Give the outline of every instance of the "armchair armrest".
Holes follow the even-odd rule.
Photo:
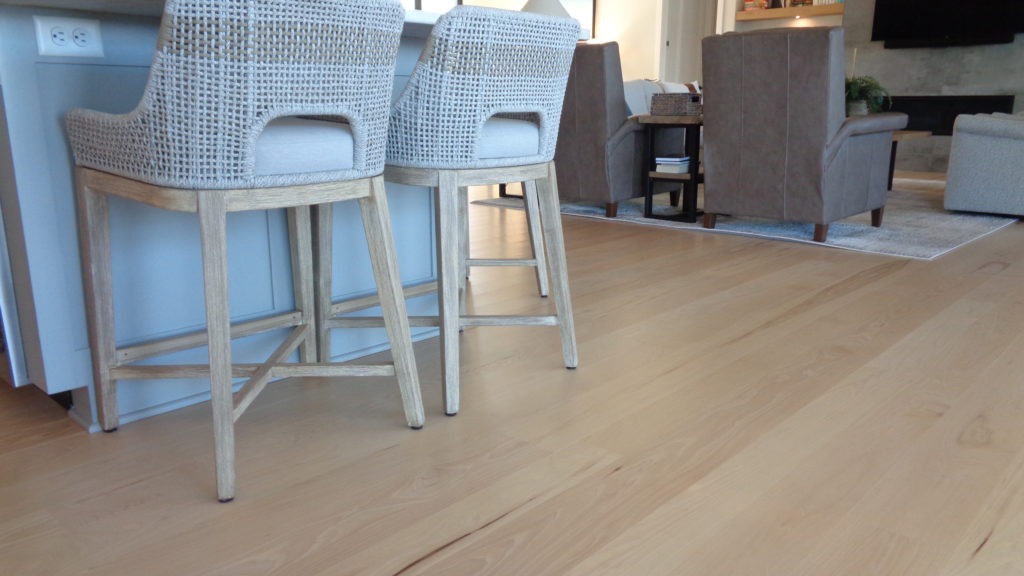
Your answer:
[[[630,117],[620,125],[613,135],[607,142],[605,148],[605,159],[606,179],[608,189],[606,202],[614,202],[623,201],[636,196],[643,192],[639,189],[640,167],[643,161],[641,157],[643,127],[635,117]]]
[[[907,114],[895,112],[889,112],[860,116],[848,117],[834,137],[833,141],[858,135],[881,132],[889,132],[902,129],[906,127],[908,119]]]
[[[908,117],[903,113],[889,112],[860,116],[848,117],[825,148],[825,164],[829,165],[842,148],[845,142],[851,138],[862,135],[889,132],[906,128]]]
[[[642,130],[643,126],[639,123],[637,115],[632,115],[627,118],[619,127],[609,139],[609,142],[611,146],[625,138],[628,134]]]

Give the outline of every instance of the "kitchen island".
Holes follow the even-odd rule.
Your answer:
[[[11,384],[38,386],[50,394],[71,391],[71,417],[93,431],[98,429],[92,400],[90,363],[78,251],[71,155],[64,133],[63,116],[70,108],[83,107],[115,113],[127,112],[138,102],[146,81],[164,2],[111,0],[36,0],[32,1],[0,1],[0,205],[3,217],[0,238],[0,306]],[[131,343],[200,330],[205,324],[196,215],[166,212],[136,203],[115,200],[110,204],[117,334],[120,342]],[[291,309],[292,297],[286,218],[282,210],[230,215],[229,221],[232,315],[234,320],[252,320]],[[410,286],[435,280],[432,194],[426,188],[387,186],[403,282]],[[368,255],[351,248],[365,243],[357,205],[343,202],[335,211],[335,299],[360,297],[375,291]],[[172,380],[168,381],[125,381],[118,387],[122,423],[209,399],[206,380]],[[82,57],[40,55],[36,17],[71,18],[97,23],[103,56]],[[401,89],[416,60],[437,14],[408,10],[394,89]],[[342,361],[384,349],[383,330],[338,331],[333,339],[332,357]],[[240,362],[261,361],[276,347],[275,333],[251,336],[236,342],[235,354]],[[207,354],[204,347],[162,358],[160,362],[203,363]],[[432,314],[437,310],[433,294],[410,300],[410,314]],[[419,329],[413,338],[430,337],[436,329]]]

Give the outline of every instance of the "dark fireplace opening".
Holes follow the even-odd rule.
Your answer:
[[[951,135],[956,116],[960,114],[970,114],[999,112],[1012,113],[1014,102],[1014,95],[973,95],[969,96],[892,96],[892,111],[902,112],[908,115],[907,130],[929,130],[935,135]]]

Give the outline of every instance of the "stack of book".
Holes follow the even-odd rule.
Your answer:
[[[683,174],[689,172],[689,157],[685,156],[681,157],[677,156],[669,156],[665,157],[656,157],[656,172]]]

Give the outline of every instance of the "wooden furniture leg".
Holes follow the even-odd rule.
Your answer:
[[[459,263],[459,308],[460,314],[466,313],[468,293],[467,288],[467,281],[470,275],[470,236],[468,212],[469,206],[469,200],[468,187],[461,185],[458,189],[458,211],[459,233],[458,245]]]
[[[79,237],[88,329],[90,333],[92,369],[95,386],[96,404],[100,426],[106,433],[117,430],[119,422],[116,381],[111,377],[110,369],[114,362],[116,348],[115,344],[109,213],[107,197],[103,193],[94,191],[87,186],[81,168],[76,168],[76,194],[78,202]]]
[[[872,226],[877,228],[881,226],[884,214],[884,206],[879,208],[878,208],[871,211],[871,222]]]
[[[527,181],[523,183],[524,189],[524,201],[526,209],[526,217],[532,252],[536,263],[535,267],[539,293],[541,297],[548,297],[548,269],[545,255],[544,238],[540,218],[540,209],[536,184],[534,181]]]
[[[458,338],[460,325],[459,312],[459,262],[460,258],[459,243],[460,229],[458,201],[459,197],[457,172],[451,171],[441,171],[439,175],[439,185],[437,189],[437,240],[439,270],[438,281],[441,343],[442,349],[442,378],[445,401],[445,413],[450,416],[457,414],[459,409],[459,379],[460,363]]]
[[[328,364],[331,360],[331,330],[329,326],[329,321],[332,316],[333,298],[332,292],[333,274],[333,205],[329,203],[313,206],[312,217],[315,228],[314,262],[315,266],[315,308],[317,332],[317,347],[319,362]]]
[[[302,316],[302,323],[310,327],[300,346],[300,363],[313,363],[318,361],[316,328],[317,320],[312,237],[312,219],[310,206],[300,206],[287,209],[292,271],[293,289],[295,308]]]
[[[557,185],[556,172],[554,162],[549,162],[547,178],[538,183],[541,214],[544,229],[548,260],[551,267],[552,289],[554,293],[564,359],[567,368],[574,369],[578,364],[578,351],[575,337],[574,322],[569,288],[566,256]]]
[[[226,206],[223,195],[215,193],[197,194],[203,265],[210,375],[211,397],[214,427],[217,488],[218,500],[222,502],[232,501],[235,492],[234,439],[232,381],[231,338],[227,272]]]
[[[705,212],[703,216],[703,227],[707,229],[714,229],[716,225],[717,215],[712,213]]]
[[[828,224],[815,224],[813,239],[816,242],[825,242],[827,237],[829,226]]]
[[[421,429],[425,421],[420,391],[415,374],[415,366],[406,305],[397,262],[397,253],[392,241],[392,229],[388,210],[383,177],[374,177],[370,183],[370,195],[359,200],[374,275],[378,289],[383,318],[389,341],[408,425],[414,429]]]

